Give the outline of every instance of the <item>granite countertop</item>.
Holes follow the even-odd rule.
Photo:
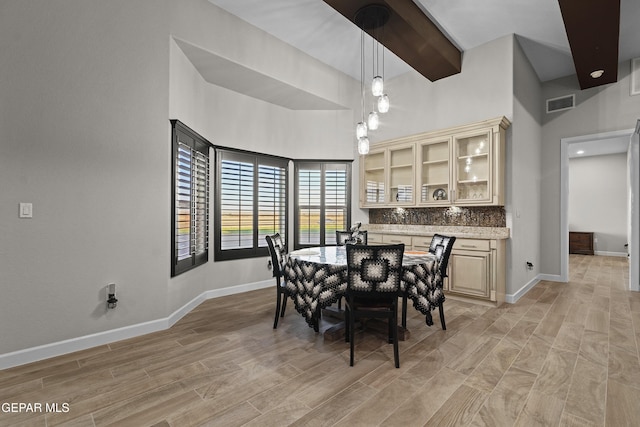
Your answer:
[[[361,229],[374,233],[396,234],[400,235],[423,236],[432,235],[435,233],[452,235],[461,238],[496,239],[500,240],[510,238],[510,229],[507,227],[485,227],[463,226],[444,226],[422,225],[377,224],[363,224]]]

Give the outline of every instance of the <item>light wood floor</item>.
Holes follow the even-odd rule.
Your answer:
[[[409,309],[410,340],[400,342],[400,369],[394,369],[392,348],[384,339],[366,332],[356,336],[356,366],[348,367],[349,345],[340,340],[331,342],[314,333],[290,305],[277,330],[272,330],[275,290],[268,289],[206,301],[169,330],[11,369],[0,371],[0,402],[47,403],[68,403],[69,412],[12,414],[0,411],[0,425],[147,426],[237,425],[264,426],[305,425],[369,426],[373,425],[548,426],[640,426],[640,367],[637,344],[640,339],[640,294],[626,291],[628,265],[625,258],[570,256],[571,281],[567,284],[540,282],[516,304],[493,308],[448,299],[444,304],[448,329],[442,332],[436,313],[434,326],[429,328],[415,310]]]

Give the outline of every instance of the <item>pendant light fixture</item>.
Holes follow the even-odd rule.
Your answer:
[[[361,28],[361,65],[360,69],[361,73],[361,107],[362,121],[357,124],[356,129],[356,135],[358,142],[358,152],[362,155],[368,154],[369,150],[369,144],[367,123],[365,123],[364,116],[365,101],[364,78],[364,32]]]
[[[386,6],[377,4],[372,4],[363,7],[357,11],[354,20],[361,30],[361,47],[360,51],[361,55],[361,105],[362,121],[357,124],[356,129],[356,135],[358,143],[358,153],[362,155],[369,153],[369,147],[368,130],[376,130],[379,126],[379,117],[378,112],[383,113],[389,111],[389,101],[388,97],[384,92],[384,83],[383,78],[379,73],[379,44],[374,34],[373,40],[373,55],[372,59],[373,65],[373,77],[371,88],[373,96],[377,98],[378,113],[373,108],[367,117],[367,121],[365,123],[365,95],[364,82],[365,78],[364,55],[364,30],[374,30],[383,27],[388,20],[390,15],[390,11]],[[383,73],[384,75],[384,45],[383,48]]]

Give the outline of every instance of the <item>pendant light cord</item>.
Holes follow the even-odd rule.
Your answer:
[[[362,119],[362,123],[364,123],[365,100],[364,77],[365,72],[364,57],[364,31],[361,27],[361,85],[361,107]]]

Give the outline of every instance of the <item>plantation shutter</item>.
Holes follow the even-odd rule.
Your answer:
[[[258,192],[259,196],[258,205],[258,247],[267,247],[265,236],[279,233],[285,240],[286,226],[286,167],[282,166],[267,164],[262,161],[259,165],[259,171]]]
[[[236,259],[268,255],[267,244],[264,236],[279,233],[284,240],[287,226],[287,183],[288,159],[226,149],[218,148],[216,152],[218,157],[218,199],[216,211],[216,254],[216,260]]]
[[[347,210],[348,206],[347,199],[347,173],[345,164],[327,164],[325,167],[325,188],[324,192],[325,208],[325,244],[336,244],[336,230],[348,230],[347,215]]]
[[[220,198],[220,208],[221,218],[220,222],[221,232],[221,242],[220,246],[222,250],[253,248],[254,181],[254,161],[252,157],[230,152],[222,151],[220,182],[221,189]]]
[[[298,227],[298,243],[301,245],[321,245],[321,224],[325,221],[321,218],[322,210],[322,174],[320,164],[313,165],[309,164],[299,168],[297,173],[298,205],[297,221]]]
[[[173,135],[173,164],[174,185],[172,189],[172,202],[173,210],[172,225],[172,260],[171,271],[172,277],[205,262],[208,260],[209,227],[209,192],[210,170],[209,151],[210,143],[178,121],[172,119]]]
[[[332,245],[336,243],[336,230],[344,230],[348,228],[350,217],[350,163],[344,162],[296,162],[296,247],[305,246]]]

